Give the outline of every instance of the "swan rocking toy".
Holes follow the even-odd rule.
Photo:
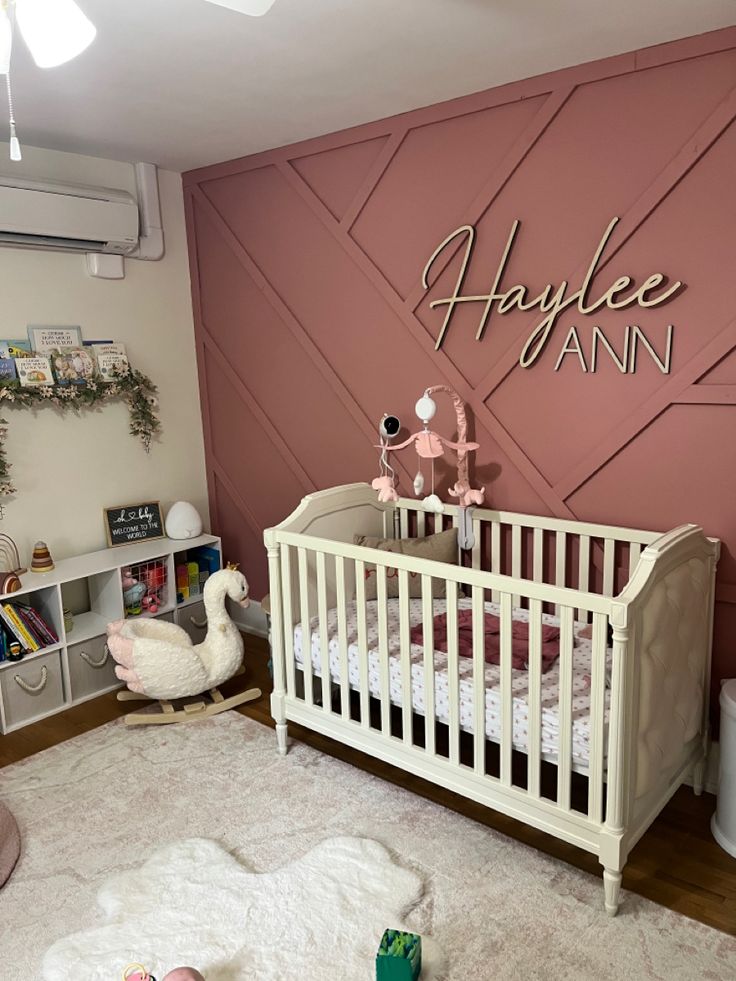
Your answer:
[[[210,575],[205,584],[203,596],[207,622],[207,635],[202,643],[194,645],[188,633],[182,628],[165,620],[149,618],[119,620],[109,624],[107,646],[117,665],[115,671],[118,678],[126,683],[128,690],[117,693],[119,700],[159,700],[160,709],[129,714],[124,721],[130,725],[192,721],[217,714],[261,696],[260,689],[251,689],[225,699],[218,687],[241,670],[244,650],[242,636],[228,614],[225,605],[227,596],[244,606],[249,605],[247,581],[234,565]],[[171,701],[204,695],[201,700],[185,702],[181,708],[175,708]]]

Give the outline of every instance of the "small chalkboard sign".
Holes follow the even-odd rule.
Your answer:
[[[164,523],[159,501],[137,504],[131,504],[107,508],[104,509],[105,528],[109,547],[113,547],[132,544],[142,541],[148,541],[165,537],[164,530]]]

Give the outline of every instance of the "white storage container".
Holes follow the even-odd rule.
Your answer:
[[[721,719],[720,734],[720,751],[719,784],[717,809],[712,819],[711,827],[714,837],[720,846],[731,855],[736,857],[736,678],[723,683],[720,696]]]

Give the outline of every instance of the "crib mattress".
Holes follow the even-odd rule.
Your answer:
[[[572,703],[572,758],[576,769],[587,769],[590,749],[590,704],[591,640],[578,637],[585,624],[575,622],[574,632]],[[559,660],[542,678],[541,703],[541,753],[546,760],[556,761],[559,747]],[[390,701],[400,707],[403,702],[399,640],[399,599],[388,599],[387,606],[390,688]],[[512,669],[513,717],[513,747],[525,753],[528,745],[528,672]],[[485,730],[487,739],[499,743],[501,736],[501,715],[500,666],[485,664]],[[378,645],[378,602],[367,602],[366,607],[367,637],[369,652],[368,684],[371,696],[380,697],[380,679]],[[459,717],[461,729],[469,733],[474,733],[473,709],[472,658],[459,657]],[[449,691],[446,653],[434,651],[435,713],[437,721],[447,724],[449,718]],[[360,691],[357,612],[356,603],[347,604],[348,680],[351,690]],[[423,645],[411,644],[411,702],[415,713],[425,715]],[[329,609],[327,619],[328,656],[330,676],[335,683],[341,682],[336,609]],[[311,659],[314,674],[321,677],[322,661],[318,618],[310,621]],[[304,661],[303,629],[300,622],[294,629],[294,658],[301,666]],[[422,600],[413,598],[409,602],[411,627],[422,622]],[[446,612],[446,599],[434,599],[433,616]],[[514,620],[528,622],[528,611],[517,607],[513,611]],[[610,693],[607,685],[605,697],[605,725],[607,734]],[[499,616],[501,611],[497,604],[485,603],[485,611]],[[558,626],[559,619],[543,613],[543,623]],[[460,599],[458,609],[471,609],[470,599]],[[607,677],[610,677],[611,649],[607,653]]]

